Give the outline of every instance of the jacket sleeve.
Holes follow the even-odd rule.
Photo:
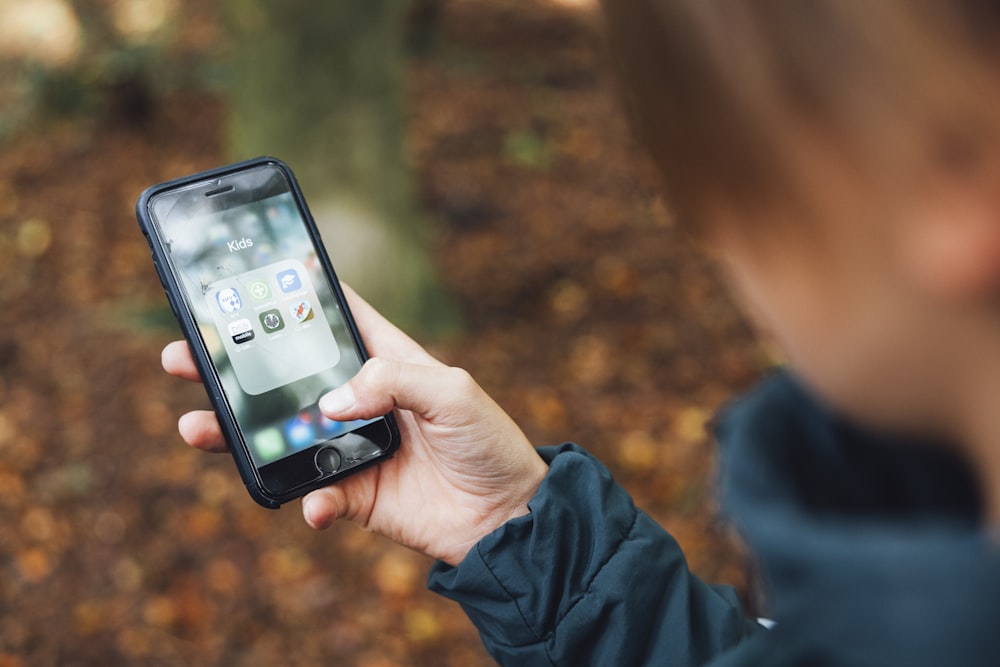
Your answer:
[[[478,629],[488,651],[502,665],[535,666],[564,666],[703,665],[760,627],[745,618],[735,594],[730,588],[709,586],[690,573],[680,548],[671,536],[643,512],[637,510],[627,492],[613,481],[609,472],[599,461],[574,444],[539,450],[551,469],[530,504],[530,514],[511,521],[479,542],[456,568],[439,562],[431,572],[428,585],[434,591],[459,602]]]

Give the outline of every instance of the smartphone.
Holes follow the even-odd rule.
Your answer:
[[[399,433],[392,415],[351,422],[330,421],[317,409],[320,396],[353,378],[368,357],[318,231],[291,170],[276,158],[262,157],[155,185],[142,192],[136,207],[138,223],[151,247],[153,260],[169,302],[187,340],[229,448],[251,497],[269,509],[390,457],[399,445]]]

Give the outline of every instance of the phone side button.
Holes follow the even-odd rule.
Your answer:
[[[163,272],[159,263],[155,255],[151,253],[152,260],[158,279],[165,290],[167,288],[166,283],[163,276]]]
[[[164,291],[171,309],[175,317],[180,319],[179,310],[171,293],[165,290]]]
[[[340,468],[342,464],[342,458],[339,452],[333,447],[327,446],[318,450],[315,457],[315,462],[317,469],[326,474],[331,474],[337,472]]]

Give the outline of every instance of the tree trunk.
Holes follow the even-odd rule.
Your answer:
[[[402,326],[433,334],[451,331],[457,323],[449,300],[440,290],[426,252],[422,221],[414,201],[411,180],[404,153],[403,50],[407,0],[374,0],[335,2],[297,0],[228,0],[227,12],[232,42],[232,80],[230,90],[229,147],[234,160],[267,153],[284,160],[295,170],[339,274]]]

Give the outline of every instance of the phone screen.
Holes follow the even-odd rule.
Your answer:
[[[348,422],[331,421],[318,412],[317,401],[324,393],[345,383],[361,369],[362,358],[296,199],[282,170],[268,164],[209,183],[202,183],[152,196],[149,209],[173,272],[181,286],[187,306],[193,316],[255,466],[260,468],[335,438],[346,468],[380,456],[382,450],[370,439],[348,435],[375,420]]]

